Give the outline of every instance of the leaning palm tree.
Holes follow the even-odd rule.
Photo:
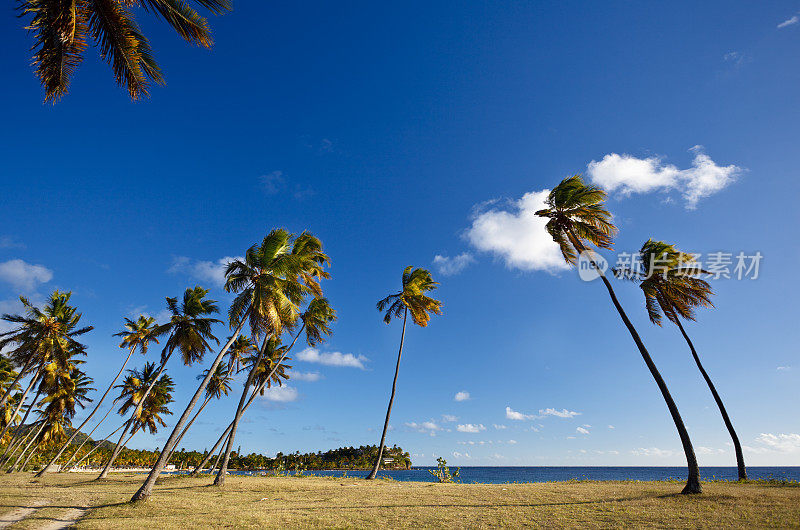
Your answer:
[[[611,249],[616,228],[611,220],[611,215],[604,207],[606,193],[597,187],[585,184],[579,174],[565,179],[549,193],[546,203],[547,208],[537,211],[536,215],[548,219],[545,229],[557,244],[566,262],[571,265],[575,265],[579,254],[587,258],[599,275],[607,290],[614,306],[632,337],[643,359],[663,396],[676,427],[686,456],[688,468],[688,479],[682,493],[701,493],[701,488],[698,465],[689,435],[668,388],[641,339],[619,302],[611,284],[597,264],[597,259],[591,246],[603,249]]]
[[[434,281],[429,271],[425,269],[408,266],[403,270],[401,285],[401,291],[388,296],[377,303],[378,311],[384,312],[384,322],[389,324],[393,318],[403,317],[403,324],[399,349],[393,383],[376,461],[371,471],[366,479],[370,480],[375,478],[382,462],[382,455],[385,445],[385,440],[396,390],[408,314],[410,313],[414,323],[422,327],[426,327],[430,319],[430,313],[441,314],[441,302],[428,296],[427,293],[437,288],[438,283]]]
[[[204,298],[210,291],[197,286],[192,289],[186,289],[181,305],[176,298],[166,298],[167,306],[171,314],[170,321],[166,324],[158,327],[155,333],[160,334],[169,333],[162,352],[161,361],[158,373],[145,391],[140,403],[144,403],[153,386],[158,381],[160,373],[164,371],[167,363],[175,350],[179,351],[185,365],[189,365],[202,360],[206,352],[211,349],[209,341],[219,342],[212,332],[213,324],[221,322],[211,316],[219,311],[215,301]],[[109,459],[98,479],[106,478],[118,453],[116,450]],[[138,408],[133,414],[129,423],[120,437],[120,442],[124,438],[139,412]],[[119,441],[116,447],[121,448]]]
[[[697,276],[705,273],[694,260],[692,255],[679,251],[674,245],[650,239],[641,246],[640,253],[641,270],[634,272],[633,278],[640,280],[640,287],[644,293],[647,312],[652,323],[662,326],[662,315],[677,326],[688,345],[694,360],[713,396],[734,445],[739,480],[746,480],[747,476],[741,443],[719,394],[702,364],[694,346],[681,323],[681,318],[694,321],[696,307],[713,307],[711,300],[713,292],[708,282]]]
[[[33,16],[26,28],[34,34],[33,61],[37,75],[45,91],[45,101],[56,101],[67,93],[71,77],[82,60],[89,41],[99,49],[101,58],[111,66],[117,84],[126,87],[133,101],[147,95],[150,82],[164,83],[160,69],[154,60],[148,39],[140,31],[131,8],[138,7],[158,14],[186,41],[209,48],[213,43],[206,19],[202,17],[184,0],[74,0],[70,1],[34,0],[22,0],[19,9],[22,14]],[[218,15],[231,10],[230,0],[196,0],[198,4]]]
[[[42,477],[70,445],[76,437],[96,413],[118,379],[121,375],[134,352],[138,349],[142,354],[146,354],[151,341],[158,343],[157,336],[158,328],[155,324],[155,318],[147,317],[142,315],[135,321],[125,317],[125,330],[114,335],[123,338],[119,348],[128,348],[128,353],[121,367],[91,412],[77,428],[46,465],[35,476]],[[87,436],[87,440],[94,431],[103,421],[100,421]]]

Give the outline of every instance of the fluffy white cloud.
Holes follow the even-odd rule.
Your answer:
[[[442,417],[442,421],[445,422],[456,422],[458,419],[458,417],[454,415],[447,414],[443,414]]]
[[[301,372],[297,371],[292,373],[291,377],[295,380],[311,382],[315,382],[323,378],[319,372]]]
[[[527,193],[520,199],[512,203],[509,211],[501,209],[492,209],[478,213],[473,219],[472,224],[465,234],[466,239],[478,250],[491,253],[503,259],[507,267],[529,271],[538,270],[553,272],[564,270],[568,268],[561,255],[558,247],[544,229],[547,219],[535,215],[536,211],[546,207],[544,202],[550,191],[546,189]]]
[[[470,264],[476,261],[470,253],[465,252],[459,255],[451,257],[436,255],[433,260],[433,263],[437,268],[440,274],[447,276],[455,275],[459,273]]]
[[[315,348],[308,347],[296,355],[297,360],[331,366],[344,367],[353,367],[365,370],[364,363],[370,360],[362,355],[355,355],[350,353],[332,352],[321,352]]]
[[[702,146],[693,146],[694,157],[692,167],[682,170],[671,164],[664,164],[660,157],[639,158],[625,154],[609,153],[599,161],[593,161],[588,164],[588,176],[592,182],[610,192],[618,191],[624,196],[655,191],[679,190],[685,199],[688,210],[696,208],[698,201],[721,190],[733,182],[742,169],[734,165],[719,166],[704,152]]]
[[[436,432],[442,430],[442,429],[436,422],[432,420],[421,422],[406,422],[404,425],[409,428],[421,433],[430,435],[434,437]]]
[[[214,261],[194,260],[184,256],[178,256],[173,259],[172,265],[168,268],[167,272],[186,274],[196,279],[210,283],[217,287],[222,287],[225,282],[225,269],[230,262],[238,259],[242,261],[243,257],[233,257],[227,256]]]
[[[571,418],[582,414],[580,412],[570,411],[566,409],[559,410],[552,408],[548,408],[546,409],[540,409],[538,414],[542,417],[549,416],[553,416],[561,418]]]
[[[470,399],[470,393],[465,391],[460,391],[455,394],[454,399],[454,400],[458,402],[465,401]]]
[[[265,389],[263,397],[264,399],[275,402],[291,402],[297,400],[299,393],[294,387],[283,385],[285,386],[275,386]]]
[[[582,434],[587,435],[590,433],[589,430],[583,427],[577,427],[576,430],[576,432]]]
[[[0,263],[0,280],[10,283],[15,288],[27,292],[33,291],[38,284],[49,282],[53,276],[53,272],[49,269],[41,265],[30,264],[20,259],[13,259],[8,261]]]
[[[724,454],[725,450],[720,448],[716,449],[703,446],[698,446],[696,449],[697,454],[704,455],[709,455]]]
[[[457,425],[457,431],[465,433],[478,433],[487,429],[485,427],[483,424],[474,424],[468,423],[466,424],[461,424]]]
[[[520,412],[514,410],[507,406],[506,409],[506,418],[511,420],[522,421],[536,419],[537,417],[536,415],[524,414]]]
[[[506,418],[519,421],[539,419],[551,416],[562,418],[572,418],[581,414],[582,413],[563,409],[559,410],[553,408],[539,409],[538,414],[525,414],[514,410],[507,406],[506,409]],[[588,425],[583,426],[588,428]]]
[[[634,456],[660,457],[664,458],[672,456],[675,452],[671,450],[666,450],[655,447],[649,448],[637,448],[632,450],[631,454],[636,455]]]
[[[800,451],[800,434],[792,433],[787,434],[781,433],[782,434],[761,433],[755,440],[774,450],[788,453]]]
[[[788,19],[782,22],[777,25],[777,28],[784,28],[788,26],[794,25],[800,22],[800,19],[796,14]]]
[[[778,366],[777,369],[777,371],[789,371],[791,370],[791,366]]]
[[[493,424],[494,429],[498,430],[502,430],[507,429],[507,426],[502,424]]]

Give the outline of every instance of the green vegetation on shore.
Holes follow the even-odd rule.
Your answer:
[[[147,503],[126,503],[141,480],[141,475],[114,474],[100,483],[79,474],[51,474],[33,481],[30,474],[9,474],[0,487],[0,518],[28,506],[37,508],[14,527],[31,528],[69,518],[66,514],[73,513],[78,528],[140,528],[144,525],[164,529],[206,527],[476,527],[497,526],[596,527],[621,526],[658,528],[797,527],[800,520],[800,487],[756,482],[705,482],[703,496],[676,495],[674,482],[567,482],[520,484],[446,484],[379,480],[369,481],[358,478],[229,477],[225,488],[207,488],[208,478],[162,477],[155,486],[155,494]]]

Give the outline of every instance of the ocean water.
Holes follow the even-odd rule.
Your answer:
[[[495,467],[465,466],[460,469],[462,483],[489,483],[494,484],[520,482],[521,483],[575,480],[638,480],[642,481],[675,479],[683,481],[686,477],[686,467],[680,467]],[[753,467],[748,467],[748,478],[753,479],[782,479],[800,481],[800,467],[789,466],[773,467]],[[431,482],[435,481],[434,477],[428,472],[436,467],[414,467],[410,470],[388,471],[381,471],[378,476],[388,476],[395,480]],[[737,469],[733,467],[701,467],[701,479],[737,480]],[[345,474],[352,477],[361,477],[368,474],[367,470],[345,471],[322,470],[308,472],[314,475],[339,477]]]

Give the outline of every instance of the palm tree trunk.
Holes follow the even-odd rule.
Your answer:
[[[203,394],[220,362],[239,334],[246,322],[249,310],[242,317],[240,323],[235,332],[222,349],[215,359],[204,378],[174,428],[163,448],[157,460],[145,481],[136,493],[132,496],[131,501],[143,500],[150,496],[156,480],[166,464],[169,456],[174,448],[176,444],[177,437],[191,413],[193,409]]]
[[[20,423],[15,430],[13,435],[12,440],[18,436],[21,432],[21,430],[31,411],[33,410],[36,403],[43,390],[41,385],[37,392],[32,401],[28,406],[27,410]]]
[[[81,463],[85,460],[97,449],[102,446],[102,444],[121,429],[125,426],[124,422],[123,424],[113,431],[102,440],[94,445],[92,449],[77,462],[71,467],[79,467]]]
[[[747,474],[741,445],[737,434],[721,399],[714,385],[702,364],[692,342],[685,331],[678,317],[673,320],[677,325],[690,348],[693,357],[699,370],[706,382],[720,411],[727,429],[732,439],[734,445],[737,462],[738,474],[739,480],[747,480]]]
[[[200,471],[211,459],[216,454],[217,450],[223,443],[226,439],[232,427],[232,421],[223,433],[219,438],[212,448],[201,462],[190,474],[190,476],[194,477],[198,475]],[[216,464],[215,462],[214,468],[216,468]],[[221,450],[219,454],[221,455]]]
[[[375,464],[366,479],[371,480],[375,478],[380,467],[382,459],[382,455],[385,445],[385,440],[391,413],[394,397],[395,399],[396,388],[403,346],[406,327],[408,308],[406,307],[404,311],[404,317],[400,345],[390,398],[388,406],[377,457]]]
[[[270,336],[266,336],[263,342],[258,355],[249,373],[243,389],[231,427],[223,460],[213,484],[216,486],[223,486],[225,481],[225,477],[238,425],[243,413],[244,406],[248,396],[248,391],[255,377],[256,372],[264,356],[268,342]]]
[[[702,488],[700,482],[699,468],[690,438],[679,412],[666,384],[641,339],[618,300],[612,287],[606,276],[590,256],[591,265],[596,269],[608,292],[613,304],[637,346],[643,359],[656,383],[666,403],[678,432],[687,461],[688,471],[687,483],[681,493],[687,494],[702,493]],[[569,230],[570,239],[577,250],[582,253],[587,251],[573,232]]]
[[[11,416],[12,420],[17,416],[23,405],[26,397],[29,392],[41,376],[41,367],[32,378],[28,386],[22,396],[19,403]],[[10,421],[3,429],[0,433],[0,439],[2,439],[8,431],[14,421]],[[25,418],[20,422],[19,427],[20,427],[24,424]],[[29,408],[25,415],[26,419],[31,409]],[[15,437],[17,431],[15,428]]]
[[[0,398],[0,409],[6,404],[14,389],[21,379],[25,377],[26,373],[30,367],[30,366],[33,361],[33,357],[29,357],[25,364],[20,371],[13,381],[8,387],[3,394],[2,398]]]
[[[6,449],[9,455],[6,455],[0,460],[0,466],[4,465],[12,458],[16,451],[26,444],[31,438],[34,433],[34,429],[29,429],[27,433],[14,443],[12,448],[10,443]]]
[[[28,443],[23,450],[18,456],[17,458],[7,471],[7,473],[12,473],[15,469],[17,465],[21,460],[23,456],[27,451],[31,445],[36,439],[44,428],[45,426],[45,420],[41,420],[41,425],[34,436]]]
[[[113,405],[107,412],[103,418],[96,424],[83,441],[72,455],[62,467],[59,472],[68,472],[71,468],[69,467],[71,462],[77,455],[82,447],[90,440],[92,435],[96,430],[107,418],[113,410]],[[118,430],[113,432],[117,432]]]
[[[131,417],[128,421],[118,442],[110,458],[104,467],[101,473],[97,478],[98,480],[106,478],[116,458],[124,445],[121,443],[128,431],[135,422],[149,395],[161,376],[173,352],[171,351],[162,361],[158,371],[135,408]],[[136,430],[130,436],[132,437]]]
[[[112,389],[114,384],[123,372],[125,367],[135,350],[135,346],[130,348],[129,353],[117,374],[90,414],[88,416],[73,432],[69,439],[64,443],[56,454],[34,477],[42,477],[48,470],[58,459],[75,438],[83,427],[87,424],[98,410],[104,400]]]
[[[33,448],[26,459],[22,464],[19,469],[19,471],[23,471],[24,472],[26,468],[28,463],[33,456],[42,444],[42,443],[41,439]]]
[[[208,396],[203,403],[196,413],[189,422],[180,434],[174,445],[172,450],[169,454],[166,461],[168,463],[170,459],[173,455],[176,449],[182,440],[182,439],[186,433],[190,428],[194,422],[212,398],[212,396]]]
[[[217,452],[217,456],[214,463],[209,472],[209,474],[213,474],[215,469],[216,470],[223,453],[223,449],[221,447],[220,450]]]

